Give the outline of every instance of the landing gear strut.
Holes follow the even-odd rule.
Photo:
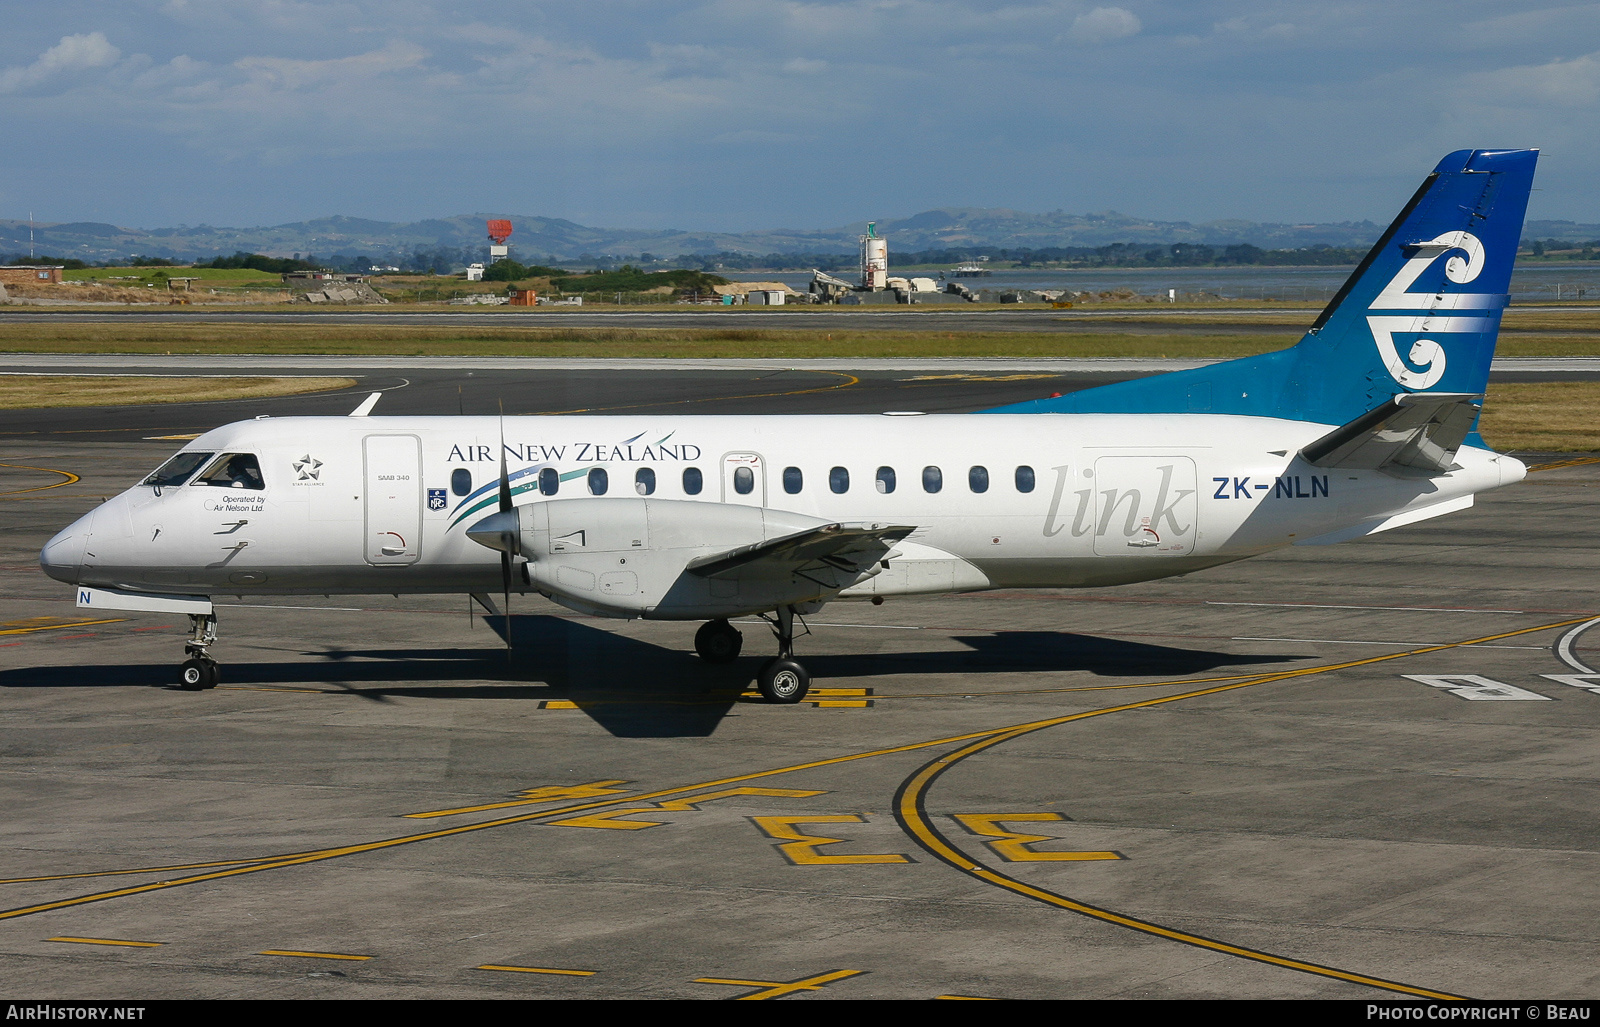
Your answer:
[[[707,622],[697,632],[695,638],[695,649],[699,656],[709,664],[723,664],[731,662],[738,656],[742,648],[742,634],[725,619],[718,619]]]
[[[793,659],[793,630],[794,610],[791,605],[777,609],[773,627],[778,643],[779,655],[762,667],[757,678],[758,689],[767,702],[777,704],[792,704],[800,702],[808,692],[810,680],[808,673],[802,665]]]
[[[189,658],[182,664],[180,674],[180,689],[191,691],[198,691],[216,687],[219,680],[219,671],[216,663],[208,652],[208,647],[217,641],[217,618],[214,614],[190,614],[192,636],[185,644],[185,652]]]

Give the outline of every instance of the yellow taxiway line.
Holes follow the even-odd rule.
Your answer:
[[[1217,951],[1309,973],[1403,993],[1448,998],[1455,996],[1265,953],[1169,929],[1058,896],[990,870],[954,848],[928,823],[920,805],[928,786],[950,765],[976,752],[1027,733],[1091,717],[1160,705],[1257,685],[1312,676],[1580,624],[1593,618],[1584,616],[1451,643],[1443,643],[1368,658],[1255,676],[1230,683],[1106,708],[818,760],[623,797],[605,799],[385,839],[208,866],[232,867],[0,911],[0,921],[86,904],[304,864],[577,813],[868,759],[962,742],[978,743],[930,763],[902,785],[894,807],[904,829],[929,851],[946,863],[998,886],[1102,920]],[[121,870],[61,877],[107,876],[137,872]],[[1166,683],[1175,686],[1196,683],[1186,680]],[[0,880],[8,883],[49,878]],[[199,869],[209,864],[188,864]]]
[[[0,493],[0,498],[6,498],[61,487],[75,483],[81,480],[80,476],[63,470],[23,465],[14,465],[0,463],[0,467],[38,471],[62,475],[65,480],[47,485],[24,489],[14,490]]]

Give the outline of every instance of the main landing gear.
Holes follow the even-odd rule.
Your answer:
[[[809,673],[793,657],[793,607],[785,606],[777,610],[771,622],[778,644],[779,656],[765,663],[757,675],[757,687],[766,702],[777,704],[791,704],[801,702],[809,690]],[[706,622],[695,634],[695,650],[709,664],[731,663],[742,650],[742,634],[724,618]]]
[[[217,619],[215,614],[191,614],[192,637],[184,644],[187,657],[180,670],[180,689],[195,691],[215,688],[219,680],[218,666],[208,652],[208,647],[217,641]]]
[[[802,665],[793,659],[793,632],[794,610],[791,605],[778,608],[772,624],[779,648],[778,656],[765,664],[757,675],[757,688],[767,702],[777,704],[792,704],[800,702],[806,696],[810,682],[809,674]]]
[[[696,633],[694,642],[696,651],[700,657],[708,663],[715,665],[732,662],[740,654],[742,647],[742,634],[725,619],[719,619],[706,622]]]

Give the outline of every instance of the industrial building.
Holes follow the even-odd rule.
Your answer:
[[[35,284],[39,283],[58,284],[62,282],[61,274],[65,266],[55,265],[9,265],[0,267],[0,284]]]
[[[866,233],[860,236],[859,280],[856,285],[813,268],[809,291],[812,301],[848,305],[918,303],[962,303],[975,301],[975,297],[963,287],[953,284],[943,288],[937,280],[925,277],[906,278],[888,276],[888,241],[876,234],[876,222],[868,222]]]

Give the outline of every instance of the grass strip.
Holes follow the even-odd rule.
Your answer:
[[[0,324],[0,352],[183,354],[197,353],[638,358],[724,358],[793,359],[846,357],[1231,358],[1290,346],[1298,336],[1249,334],[998,332],[982,333],[857,330],[783,330],[739,327],[702,329],[524,327],[436,327],[364,325],[140,324],[55,324],[47,323]]]
[[[346,377],[316,377],[298,378],[252,377],[204,378],[137,376],[69,376],[17,375],[0,373],[0,409],[119,406],[262,398],[350,388],[358,383]]]
[[[1570,452],[1600,452],[1600,382],[1496,383],[1489,388],[1479,426],[1480,432],[1486,441],[1500,451]]]

